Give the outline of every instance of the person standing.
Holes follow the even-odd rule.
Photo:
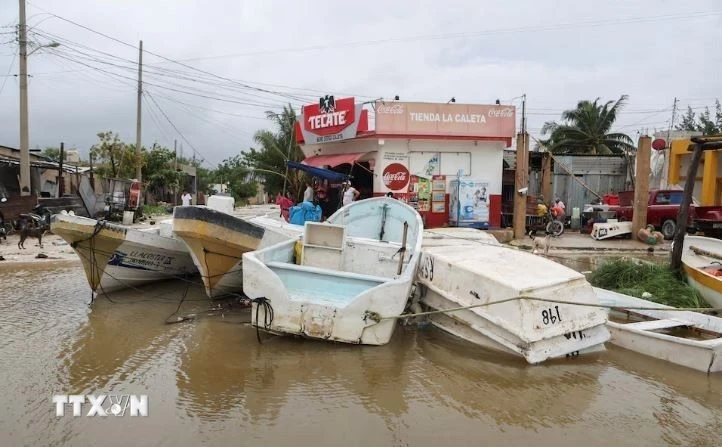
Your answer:
[[[345,206],[356,200],[360,195],[359,191],[354,188],[351,184],[349,180],[344,183],[343,197],[342,202],[343,206]]]
[[[307,186],[304,192],[303,202],[313,202],[314,198],[314,190],[310,182],[305,183]]]
[[[555,204],[554,208],[557,210],[556,215],[556,219],[562,222],[564,222],[566,213],[565,210],[565,206],[563,202],[558,198],[555,199]]]
[[[183,206],[190,206],[192,197],[187,191],[184,191],[181,197]]]

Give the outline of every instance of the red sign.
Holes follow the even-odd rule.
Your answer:
[[[410,174],[406,166],[399,163],[390,163],[383,171],[382,178],[385,186],[389,189],[393,191],[401,190],[406,187],[410,179]]]
[[[304,130],[314,134],[323,136],[341,133],[346,128],[355,122],[355,106],[354,97],[335,100],[333,96],[325,96],[319,100],[318,104],[304,106],[302,112]]]
[[[659,139],[655,139],[652,143],[652,148],[655,150],[664,150],[666,147],[666,141],[658,138]]]

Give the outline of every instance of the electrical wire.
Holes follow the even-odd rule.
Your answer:
[[[1,95],[3,91],[6,84],[7,80],[10,76],[10,72],[12,71],[14,64],[15,61],[17,57],[17,53],[15,53],[12,59],[8,69],[8,73],[7,75],[0,86],[0,95]]]

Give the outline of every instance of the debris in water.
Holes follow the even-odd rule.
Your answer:
[[[36,259],[46,259],[49,257],[45,254],[43,253],[39,253],[36,255]]]

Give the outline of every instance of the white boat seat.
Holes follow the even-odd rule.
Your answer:
[[[693,325],[689,322],[684,321],[669,319],[664,319],[660,320],[655,320],[632,323],[627,324],[624,326],[628,327],[647,331],[664,329],[676,327],[687,326]]]
[[[281,269],[302,272],[318,274],[343,278],[353,279],[371,282],[375,282],[381,284],[394,279],[371,275],[343,271],[322,269],[320,268],[310,266],[293,264],[282,262],[274,261],[265,263],[267,266],[274,269]]]

